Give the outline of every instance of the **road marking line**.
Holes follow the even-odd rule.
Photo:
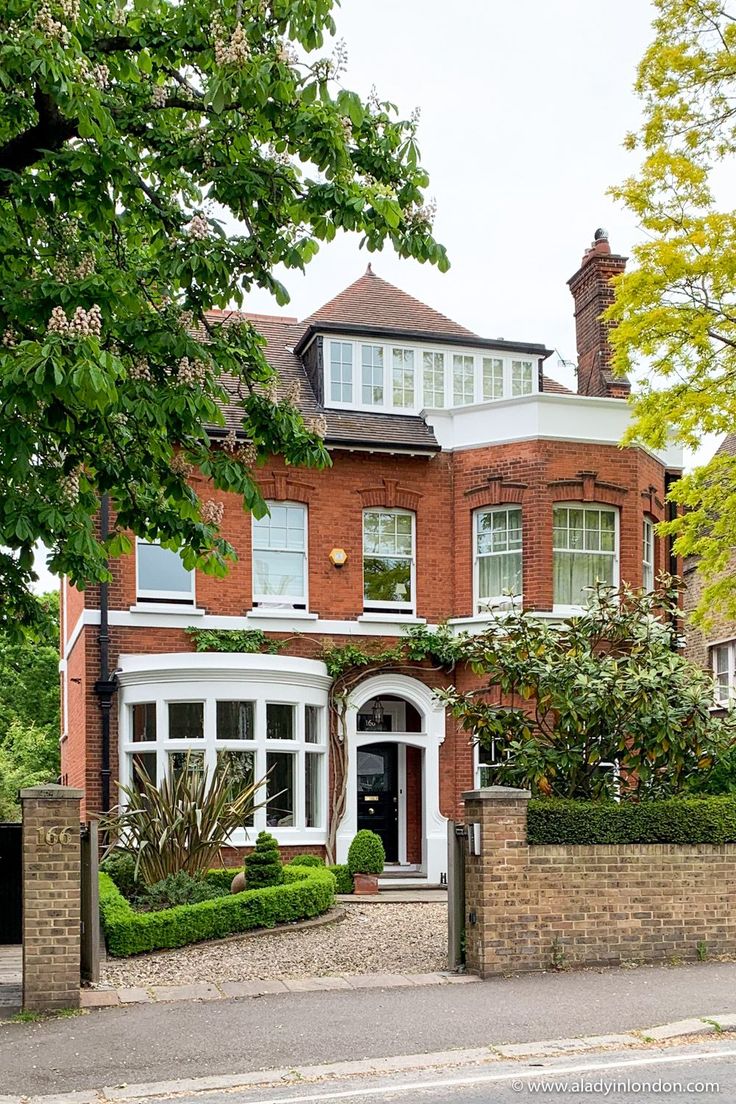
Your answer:
[[[514,1080],[527,1080],[543,1077],[556,1079],[571,1074],[609,1070],[623,1070],[633,1067],[669,1064],[677,1062],[691,1062],[709,1059],[717,1060],[736,1057],[736,1050],[703,1052],[693,1055],[665,1055],[611,1062],[584,1063],[562,1067],[552,1066],[530,1070],[523,1067],[501,1073],[479,1074],[460,1078],[429,1081],[417,1081],[397,1086],[373,1086],[334,1092],[321,1092],[307,1095],[254,1098],[251,1104],[308,1104],[312,1102],[351,1099],[368,1096],[397,1095],[426,1090]],[[244,1100],[241,1104],[249,1104]]]

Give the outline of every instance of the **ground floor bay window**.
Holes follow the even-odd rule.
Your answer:
[[[213,653],[193,654],[121,656],[119,720],[120,781],[125,785],[137,785],[138,770],[160,785],[168,773],[184,770],[212,772],[218,760],[228,763],[234,787],[264,780],[259,801],[262,805],[231,841],[235,846],[253,842],[258,831],[268,828],[282,844],[320,844],[325,842],[327,822],[327,694],[330,681],[323,663],[293,657]]]

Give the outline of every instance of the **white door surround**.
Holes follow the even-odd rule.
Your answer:
[[[424,683],[405,675],[388,672],[365,679],[351,694],[346,719],[346,731],[348,766],[347,771],[348,786],[346,811],[337,833],[337,862],[346,862],[348,850],[357,830],[357,780],[356,775],[357,751],[359,747],[378,742],[418,747],[422,752],[423,868],[428,882],[439,885],[441,876],[446,870],[446,819],[439,810],[439,749],[445,737],[445,708]],[[399,697],[412,705],[420,714],[422,727],[420,732],[373,731],[357,732],[357,714],[371,698],[387,696]]]

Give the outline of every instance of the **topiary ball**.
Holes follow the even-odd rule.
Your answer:
[[[375,833],[364,828],[357,833],[349,848],[348,857],[348,868],[351,875],[358,873],[378,875],[382,873],[385,865],[385,850],[381,838]]]

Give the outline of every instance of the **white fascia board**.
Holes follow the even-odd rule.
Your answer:
[[[294,656],[273,655],[265,653],[224,653],[210,652],[200,653],[177,652],[150,654],[121,654],[115,673],[121,685],[125,686],[144,682],[181,681],[182,677],[199,680],[236,682],[263,681],[327,689],[332,680],[327,673],[326,665],[321,661]]]
[[[625,400],[609,398],[542,393],[470,405],[450,410],[427,410],[425,416],[443,450],[455,451],[525,440],[544,439],[586,444],[601,444],[619,446],[631,420],[630,407]],[[646,449],[668,468],[680,469],[683,465],[682,447],[672,443],[662,450]]]
[[[316,618],[303,619],[298,618],[234,616],[210,614],[199,615],[194,622],[190,612],[174,611],[163,613],[151,613],[110,610],[109,615],[109,624],[114,627],[137,628],[182,628],[234,630],[258,630],[270,633],[316,634],[343,636],[373,636],[400,637],[411,624],[425,624],[422,619],[392,618],[385,616],[378,620],[335,620]],[[84,614],[84,626],[97,626],[100,622],[99,610],[87,610]]]

